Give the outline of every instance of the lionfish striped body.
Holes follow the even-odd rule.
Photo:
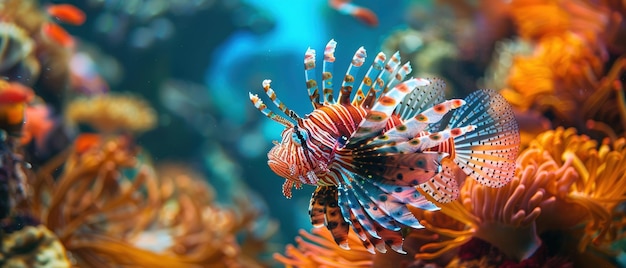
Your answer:
[[[315,50],[307,49],[304,61],[307,88],[314,110],[304,118],[299,116],[278,99],[268,80],[263,81],[264,90],[271,100],[288,117],[283,117],[271,111],[256,95],[249,94],[254,105],[269,118],[286,126],[280,142],[275,144],[268,154],[270,169],[287,180],[283,186],[283,194],[290,199],[292,186],[298,188],[303,184],[317,185],[308,210],[314,227],[326,226],[331,232],[337,244],[348,249],[347,238],[350,226],[370,252],[386,252],[386,245],[403,254],[401,228],[424,228],[405,205],[428,210],[439,210],[420,191],[428,194],[437,202],[450,202],[458,197],[459,188],[465,178],[459,178],[454,171],[459,168],[472,178],[488,186],[501,187],[512,178],[519,144],[518,128],[510,107],[503,97],[492,91],[480,89],[464,99],[445,100],[443,96],[444,82],[437,79],[404,78],[411,70],[409,63],[400,66],[399,54],[395,53],[388,61],[382,52],[378,54],[356,91],[352,94],[355,77],[365,61],[365,51],[362,47],[357,50],[343,80],[337,99],[333,97],[332,72],[336,42],[331,40],[325,48],[321,94],[315,76]],[[453,110],[452,116],[445,116]]]

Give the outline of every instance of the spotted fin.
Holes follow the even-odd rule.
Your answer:
[[[373,184],[388,194],[391,195],[398,200],[398,201],[411,206],[425,210],[431,211],[435,211],[441,209],[434,204],[426,199],[415,187],[411,186],[399,186],[386,184],[372,180],[371,183]]]
[[[379,77],[381,81],[375,87],[378,91],[382,90],[382,93],[386,93],[391,89],[389,84],[393,79],[393,77],[397,72],[400,65],[401,58],[399,53],[397,50],[391,57],[387,63],[386,62],[385,68]]]
[[[357,128],[349,139],[346,145],[348,148],[357,146],[362,141],[377,135],[385,128],[391,115],[398,104],[403,98],[417,87],[429,84],[428,80],[412,78],[398,85],[388,92],[382,95],[368,112]]]
[[[432,107],[427,109],[413,117],[403,122],[403,124],[407,131],[401,134],[405,137],[414,137],[423,131],[427,130],[429,125],[438,122],[450,111],[458,108],[465,104],[465,101],[458,99],[452,99],[437,104]],[[389,136],[393,136],[399,134],[399,129],[397,126],[396,128],[390,129],[385,135]]]
[[[400,226],[395,222],[414,228],[424,228],[408,209],[407,210],[406,204],[397,199],[396,197],[385,192],[369,181],[358,176],[354,176],[354,180],[351,181],[351,186],[360,202],[368,211],[373,210],[376,215],[370,214],[371,217],[379,224],[386,229],[394,231],[400,231]],[[397,227],[395,228],[388,228],[390,227]]]
[[[421,189],[432,197],[436,202],[443,203],[448,203],[457,199],[460,193],[459,186],[461,183],[458,182],[459,179],[455,177],[455,175],[452,170],[452,165],[455,165],[449,160],[445,159],[442,162],[442,170],[436,175],[428,181],[419,185]]]
[[[489,187],[501,187],[507,183],[513,178],[515,169],[515,160],[518,154],[520,142],[519,130],[512,109],[504,97],[492,90],[480,90],[472,93],[465,100],[467,104],[454,111],[448,125],[451,128],[473,125],[476,129],[464,135],[454,137],[455,154],[454,161],[468,176]]]
[[[401,231],[394,231],[385,229],[377,223],[374,223],[374,227],[380,235],[380,238],[373,237],[368,233],[362,231],[363,237],[359,236],[361,238],[363,246],[372,254],[375,254],[377,251],[381,253],[386,253],[387,251],[385,245],[387,245],[391,248],[398,253],[403,254],[407,253],[402,249],[403,243],[403,237]],[[361,229],[358,223],[355,224],[355,229]],[[353,222],[357,222],[355,218],[353,218]]]
[[[325,222],[325,217],[326,207],[330,204],[337,202],[336,200],[337,196],[337,191],[336,187],[326,186],[318,186],[314,192],[311,199],[309,208],[309,212],[311,223],[314,227],[318,228],[324,226]]]
[[[398,152],[406,154],[426,152],[429,149],[439,146],[443,143],[449,142],[449,138],[459,137],[473,131],[475,127],[471,125],[463,127],[444,130],[413,138],[409,140],[398,142],[393,141],[367,149],[361,150],[364,152],[372,151],[373,154],[388,153],[394,153]],[[384,138],[379,138],[379,140],[389,140],[388,136],[383,135]]]
[[[368,197],[368,192],[365,191],[357,184],[353,180],[351,183],[352,196],[350,198],[355,200],[367,214],[373,223],[376,223],[382,227],[394,231],[399,231],[401,227],[394,219],[394,218],[383,210],[381,210],[379,206]]]
[[[374,223],[355,197],[354,195],[348,187],[344,185],[340,185],[339,188],[338,200],[341,205],[342,212],[345,219],[347,214],[350,219],[350,214],[354,215],[357,221],[363,228],[366,232],[369,235],[376,238],[381,238],[376,231]]]
[[[352,229],[362,241],[362,245],[366,248],[366,250],[372,254],[376,254],[375,246],[373,243],[377,241],[382,241],[379,239],[374,238],[364,231],[364,229],[353,214],[351,214],[350,219],[352,223]]]
[[[402,232],[395,232],[388,230],[382,230],[381,229],[380,234],[383,239],[385,244],[387,245],[393,250],[398,253],[402,254],[406,254],[406,251],[403,250],[403,243],[404,239],[402,235]]]
[[[415,186],[428,180],[434,176],[439,170],[439,164],[442,158],[448,155],[444,153],[428,152],[411,154],[393,153],[386,153],[382,154],[376,153],[359,154],[356,150],[351,158],[351,164],[354,168],[356,173],[361,175],[366,178],[381,182],[387,184],[401,186]]]
[[[371,109],[375,103],[377,99],[377,93],[382,92],[380,93],[384,94],[383,90],[387,88],[387,85],[391,76],[395,71],[397,67],[400,63],[400,57],[399,52],[395,52],[391,57],[384,65],[382,70],[378,76],[374,81],[373,87],[369,90],[364,101],[362,106],[367,109]]]
[[[410,63],[411,62],[407,62],[399,68],[398,67],[397,71],[387,84],[384,91],[382,92],[386,92],[391,88],[395,87],[397,84],[402,82],[405,78],[412,70]]]

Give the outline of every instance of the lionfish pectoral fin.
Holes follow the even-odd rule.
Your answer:
[[[520,142],[519,130],[511,107],[501,95],[492,90],[480,90],[472,93],[465,100],[467,104],[454,111],[449,124],[449,128],[457,128],[467,126],[473,126],[474,130],[454,138],[455,156],[454,161],[468,176],[489,187],[501,187],[507,183],[513,178],[515,170],[515,160],[518,154]]]
[[[322,224],[329,230],[336,244],[345,249],[349,249],[348,240],[348,235],[350,223],[345,220],[342,214],[341,209],[338,203],[338,189],[334,186],[319,186],[313,194],[310,205],[309,210],[311,221],[314,227],[321,227]]]
[[[351,189],[347,186],[344,185],[339,187],[339,201],[342,205],[342,209],[346,209],[350,214],[354,215],[358,223],[361,225],[368,235],[376,238],[380,238],[375,228],[374,222],[368,214],[355,196]]]
[[[385,184],[380,182],[372,181],[372,183],[382,190],[391,195],[400,202],[404,203],[411,206],[425,210],[432,211],[440,210],[441,209],[431,202],[424,196],[413,186],[401,186]]]
[[[360,200],[362,205],[367,208],[368,213],[371,209],[376,215],[370,212],[370,216],[379,224],[388,230],[396,231],[400,231],[400,227],[397,223],[417,229],[423,227],[410,211],[408,209],[403,201],[398,199],[393,195],[386,192],[371,181],[363,178],[359,176],[355,176],[355,178],[351,183]]]
[[[377,193],[369,191],[362,185],[366,183],[362,178],[355,177],[350,183],[352,192],[360,205],[371,219],[376,223],[382,227],[389,230],[395,231],[399,231],[401,227],[398,223],[387,211],[383,210],[377,202],[377,199],[371,197]],[[383,198],[382,196],[377,198]]]
[[[459,185],[461,185],[455,176],[453,169],[455,164],[448,159],[443,159],[441,167],[443,169],[432,178],[428,181],[421,184],[419,186],[423,191],[433,198],[436,202],[441,203],[448,203],[457,199],[459,195]]]
[[[312,195],[310,202],[309,208],[309,212],[311,223],[313,227],[318,228],[324,226],[325,222],[325,213],[327,204],[332,203],[334,198],[336,197],[336,189],[334,190],[334,194],[332,188],[324,186],[318,186]]]
[[[354,215],[351,215],[351,218],[354,225],[353,226],[355,231],[359,236],[362,241],[363,246],[373,255],[377,251],[385,254],[387,250],[385,246],[386,244],[395,251],[402,254],[406,254],[405,253],[402,248],[403,242],[403,237],[400,231],[393,231],[385,229],[378,225],[378,223],[373,223],[380,233],[379,237],[373,237],[368,233],[363,231],[363,227],[358,223],[358,221]]]
[[[368,174],[363,177],[386,184],[401,186],[415,186],[428,180],[434,176],[439,170],[440,162],[442,158],[447,156],[447,153],[430,152],[403,154],[405,153],[379,152],[373,151],[360,156],[356,151],[352,158],[352,164],[357,174]]]

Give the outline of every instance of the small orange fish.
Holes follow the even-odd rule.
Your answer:
[[[65,47],[73,47],[74,43],[73,37],[59,25],[51,22],[43,23],[42,31],[45,36],[49,38],[53,41]]]
[[[55,5],[50,5],[47,9],[48,14],[62,22],[74,25],[81,25],[86,21],[86,16],[84,12],[76,7],[72,5],[68,4],[57,4]]]
[[[83,133],[79,135],[75,138],[74,145],[74,149],[76,153],[81,154],[86,152],[101,145],[102,141],[102,137],[98,134],[90,133]]]
[[[23,127],[22,136],[20,140],[21,144],[25,145],[34,140],[36,148],[45,148],[45,141],[54,128],[55,124],[54,120],[50,116],[50,109],[44,104],[28,105],[25,110],[25,118]]]
[[[349,0],[329,0],[330,6],[341,13],[352,16],[369,26],[374,27],[378,26],[378,19],[374,12],[369,9],[352,4]]]
[[[21,135],[24,121],[24,116],[26,104],[28,102],[34,97],[33,91],[29,88],[18,83],[0,80],[0,127],[12,135]]]
[[[29,88],[18,83],[12,82],[8,82],[0,79],[0,104],[7,104],[24,103],[30,101],[34,96],[33,91]]]
[[[86,15],[83,11],[72,5],[68,4],[58,4],[56,5],[50,5],[47,9],[48,14],[61,22],[73,25],[80,25],[84,23],[86,19]],[[65,47],[74,47],[74,39],[63,27],[53,22],[47,22],[42,25],[42,33],[53,41]]]

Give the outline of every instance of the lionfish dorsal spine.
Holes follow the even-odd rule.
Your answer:
[[[379,75],[382,71],[384,67],[386,56],[383,52],[379,52],[375,58],[372,64],[365,75],[355,95],[352,104],[355,106],[360,106],[364,104],[366,97],[373,101],[375,100],[376,92],[371,89],[375,81]],[[373,103],[366,105],[369,107],[374,104]]]
[[[353,145],[378,134],[384,129],[395,108],[402,99],[413,90],[418,87],[427,85],[431,82],[427,80],[418,78],[412,78],[397,85],[393,89],[379,97],[374,105],[367,113],[364,119],[359,124],[357,128],[348,140],[348,144],[345,146]]]
[[[396,73],[395,74],[387,84],[387,85],[383,91],[383,92],[387,92],[389,88],[393,88],[394,87],[399,83],[401,83],[412,70],[410,62],[406,62],[406,63],[399,68],[398,68]]]
[[[366,56],[366,50],[361,46],[355,53],[352,60],[350,65],[347,70],[343,80],[339,94],[337,98],[340,104],[346,105],[350,104],[350,98],[352,91],[355,79],[361,66],[364,64]]]
[[[309,97],[314,109],[319,108],[323,106],[320,101],[320,96],[318,83],[317,83],[315,70],[316,64],[316,54],[314,49],[308,48],[305,54],[304,60],[305,78],[307,90]]]
[[[266,94],[275,105],[276,107],[290,118],[297,122],[300,118],[295,112],[287,107],[277,96],[275,92],[271,87],[271,80],[264,80],[262,84],[264,90]]]
[[[391,141],[399,142],[411,139],[423,132],[431,124],[439,122],[450,110],[455,109],[465,104],[464,100],[455,99],[445,101],[432,107],[417,115],[403,122],[403,124],[395,126],[395,127],[388,130],[381,136],[376,137],[368,142],[368,146],[375,145],[381,143],[387,143]]]
[[[255,107],[263,114],[270,119],[281,124],[282,125],[286,127],[293,127],[294,123],[270,110],[259,97],[255,94],[249,93],[249,98]]]
[[[393,75],[397,73],[400,63],[401,59],[400,55],[397,50],[391,57],[385,66],[383,71],[380,75],[380,79],[381,83],[377,84],[377,90],[382,91],[383,94],[390,90],[389,83],[392,79]]]
[[[324,105],[334,104],[335,102],[333,98],[333,67],[335,60],[334,52],[335,52],[337,42],[332,39],[327,43],[324,52],[324,56],[322,74],[322,84],[323,91]]]

